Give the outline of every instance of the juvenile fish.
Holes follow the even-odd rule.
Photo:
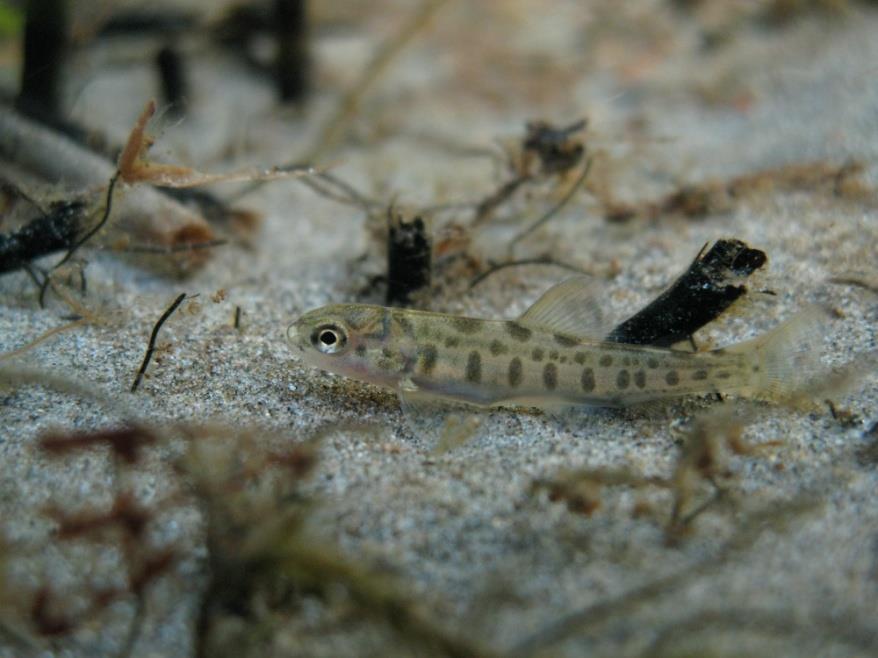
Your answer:
[[[306,362],[322,369],[396,390],[402,397],[421,395],[479,406],[528,406],[551,408],[568,405],[623,406],[696,394],[722,393],[751,398],[773,399],[796,391],[802,377],[812,372],[819,311],[812,309],[756,339],[701,353],[606,342],[597,338],[600,313],[588,280],[574,277],[550,289],[518,321],[487,320],[436,313],[358,304],[333,304],[308,312],[288,328],[288,338]]]

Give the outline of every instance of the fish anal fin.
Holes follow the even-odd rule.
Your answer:
[[[547,330],[575,338],[601,341],[612,329],[614,323],[608,317],[599,301],[600,287],[596,279],[580,276],[568,279],[554,286],[544,293],[518,320],[520,325],[533,329]]]

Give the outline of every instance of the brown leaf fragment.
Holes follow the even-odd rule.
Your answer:
[[[57,510],[50,510],[50,514],[57,522],[59,526],[57,533],[60,539],[70,539],[94,533],[109,527],[118,527],[134,540],[140,538],[152,517],[152,512],[138,504],[130,493],[120,493],[117,497],[111,510],[105,513],[87,513],[72,515],[65,515]]]
[[[56,637],[70,633],[75,627],[75,621],[51,609],[52,594],[48,587],[44,586],[37,591],[31,606],[30,619],[39,635],[47,637]]]
[[[118,161],[118,169],[122,180],[128,184],[147,183],[162,187],[185,188],[220,182],[241,182],[299,177],[316,173],[312,167],[304,166],[274,167],[267,169],[252,168],[221,174],[204,173],[182,165],[159,163],[149,160],[147,154],[155,139],[146,133],[146,126],[157,110],[155,100],[149,100],[134,126]]]
[[[92,432],[73,434],[52,434],[41,437],[38,444],[42,450],[55,456],[65,455],[69,452],[87,449],[107,443],[114,453],[129,465],[134,464],[139,460],[142,447],[156,443],[157,437],[150,431],[141,427],[132,426]]]

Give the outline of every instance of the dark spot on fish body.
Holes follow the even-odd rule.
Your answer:
[[[583,370],[581,377],[581,386],[584,392],[588,393],[593,391],[596,385],[593,368],[588,367]]]
[[[760,371],[760,367],[759,365],[755,365],[752,367],[752,371],[755,373]]]
[[[355,348],[355,352],[358,357],[362,357],[366,356],[367,348],[365,344],[360,344]]]
[[[507,322],[505,326],[506,330],[512,338],[520,342],[526,342],[531,339],[532,334],[531,330],[515,322]]]
[[[696,381],[700,381],[708,379],[708,372],[703,369],[695,371],[692,375],[692,379]]]
[[[613,361],[612,356],[608,355],[603,355],[599,361],[599,365],[603,367],[608,367],[612,365]]]
[[[548,356],[550,360],[555,361],[559,360],[559,354],[557,350],[551,350]]]
[[[557,366],[553,363],[547,363],[543,370],[543,383],[548,390],[552,390],[556,389],[558,381],[558,373]]]
[[[531,354],[532,361],[540,362],[544,357],[544,350],[541,348],[534,348]]]
[[[655,369],[659,367],[659,362],[656,358],[652,357],[651,357],[647,359],[647,366],[651,369]]]
[[[460,341],[458,337],[454,336],[447,336],[444,343],[447,348],[454,348],[460,346]]]
[[[393,354],[391,349],[387,347],[383,347],[381,351],[383,356],[388,358],[392,357],[392,353]]]
[[[631,365],[631,361],[630,357],[626,356],[623,356],[621,360],[621,365],[627,367]]]
[[[396,314],[395,318],[398,325],[406,335],[411,336],[415,336],[415,329],[413,323],[407,318],[400,314]]]
[[[563,347],[573,347],[579,344],[578,340],[562,334],[554,334],[554,338],[557,343]]]
[[[521,359],[519,357],[515,357],[510,361],[508,371],[508,381],[510,386],[514,388],[520,385],[523,379],[523,368]]]
[[[679,375],[676,371],[672,370],[667,372],[665,376],[665,380],[668,385],[673,386],[677,385],[679,382]]]
[[[577,352],[574,358],[574,360],[577,364],[582,365],[587,361],[587,354],[583,352]]]
[[[423,374],[428,375],[432,372],[436,365],[438,356],[437,350],[435,346],[431,344],[427,344],[420,347],[418,351],[421,359],[421,370]]]
[[[725,380],[730,378],[732,374],[728,371],[721,371],[716,374],[717,379],[720,379]]]
[[[646,384],[646,373],[642,370],[638,370],[634,376],[634,381],[636,386],[641,389],[645,388]]]
[[[620,390],[624,390],[629,386],[630,382],[630,374],[628,370],[623,370],[618,371],[616,382],[617,386]]]
[[[482,329],[484,322],[481,320],[463,317],[452,317],[449,322],[453,328],[460,333],[470,335],[477,333]]]
[[[564,355],[561,355],[559,361],[562,364],[566,364],[568,361],[568,357]]]
[[[496,339],[491,342],[489,348],[492,355],[497,356],[508,352],[508,347],[503,343]]]
[[[466,366],[465,377],[468,382],[475,383],[480,383],[482,374],[481,369],[481,356],[479,352],[474,350],[469,353]]]

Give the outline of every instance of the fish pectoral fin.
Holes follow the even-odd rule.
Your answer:
[[[485,417],[477,407],[443,399],[422,390],[410,380],[404,380],[398,387],[398,393],[403,414],[407,427],[416,437],[425,441],[434,453],[443,453],[472,439],[480,428]]]
[[[591,277],[579,276],[565,280],[546,291],[518,320],[519,324],[528,328],[545,330],[580,339],[601,340],[613,329],[615,323],[609,318],[599,301],[600,283]]]

